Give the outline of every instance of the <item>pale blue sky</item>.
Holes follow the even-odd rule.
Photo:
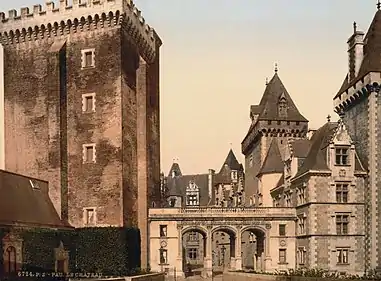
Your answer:
[[[162,169],[166,174],[174,158],[177,158],[184,173],[204,173],[209,168],[219,169],[231,146],[238,157],[242,161],[240,146],[249,126],[249,105],[258,103],[264,90],[266,76],[272,78],[275,61],[279,66],[279,74],[289,92],[299,109],[310,122],[310,127],[317,128],[325,122],[328,114],[334,115],[332,108],[332,98],[342,83],[347,70],[347,40],[353,30],[352,23],[356,20],[359,29],[366,31],[376,11],[376,0],[213,0],[135,0],[137,5],[148,23],[156,29],[163,41],[161,54],[161,125]],[[0,11],[38,4],[43,4],[43,0],[0,0]]]

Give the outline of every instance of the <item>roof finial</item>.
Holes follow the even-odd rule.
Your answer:
[[[355,34],[357,31],[357,23],[355,22],[353,22],[353,30]]]
[[[266,77],[266,81],[265,84],[267,87],[268,83],[268,77]]]
[[[378,0],[377,7],[378,10],[380,10],[381,6],[380,0]]]
[[[275,70],[274,68],[276,74],[278,71],[278,65],[279,64],[275,63]]]
[[[330,122],[331,120],[331,116],[329,114],[327,117],[327,122]]]

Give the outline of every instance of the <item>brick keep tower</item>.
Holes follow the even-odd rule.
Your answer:
[[[270,148],[273,138],[283,156],[283,150],[289,138],[305,138],[308,130],[308,120],[300,113],[288,92],[282,82],[278,74],[277,67],[273,78],[266,84],[266,88],[259,104],[260,105],[252,105],[250,111],[251,124],[247,134],[242,142],[242,152],[245,156],[245,205],[263,206],[261,200],[263,193],[260,187],[258,176],[268,154],[273,152]]]
[[[155,31],[145,23],[140,12],[130,0],[92,0],[84,1],[74,0],[70,7],[67,0],[61,0],[58,8],[51,2],[46,3],[45,9],[36,4],[31,11],[27,8],[22,8],[19,15],[12,9],[7,18],[4,13],[0,13],[0,39],[4,52],[3,60],[4,70],[5,169],[49,181],[51,198],[58,213],[75,227],[92,226],[139,226],[142,238],[142,267],[147,267],[148,238],[147,215],[149,206],[160,203],[159,76],[159,49],[162,43]]]

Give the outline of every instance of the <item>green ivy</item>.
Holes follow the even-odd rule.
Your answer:
[[[98,228],[88,228],[78,229],[77,244],[77,264],[79,272],[88,272],[101,273],[105,276],[122,276],[134,274],[140,266],[140,234],[138,230],[133,228],[127,228],[102,227]]]
[[[140,270],[140,233],[138,229],[132,228],[106,227],[100,227],[98,228],[82,228],[70,230],[57,230],[37,228],[23,230],[19,232],[23,242],[23,270],[27,271],[50,272],[55,270],[55,262],[54,249],[59,247],[62,240],[65,250],[69,251],[69,271],[81,273],[100,273],[104,276],[127,276],[147,273]],[[8,229],[0,229],[0,239],[8,232]],[[0,254],[2,251],[2,244],[0,240]],[[0,264],[2,264],[2,255],[0,255]],[[1,274],[2,267],[0,267]]]

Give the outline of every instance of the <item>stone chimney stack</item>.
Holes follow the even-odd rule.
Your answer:
[[[208,172],[208,188],[209,200],[213,199],[212,198],[213,190],[213,177],[215,174],[215,170],[211,169],[209,169]]]
[[[5,113],[4,106],[5,108],[4,93],[4,50],[2,45],[0,42],[0,169],[5,169],[5,131],[4,133],[5,127]]]
[[[363,58],[364,32],[360,31],[357,30],[357,25],[354,21],[353,26],[353,33],[347,42],[348,44],[348,77],[349,83],[354,79],[357,77]]]

